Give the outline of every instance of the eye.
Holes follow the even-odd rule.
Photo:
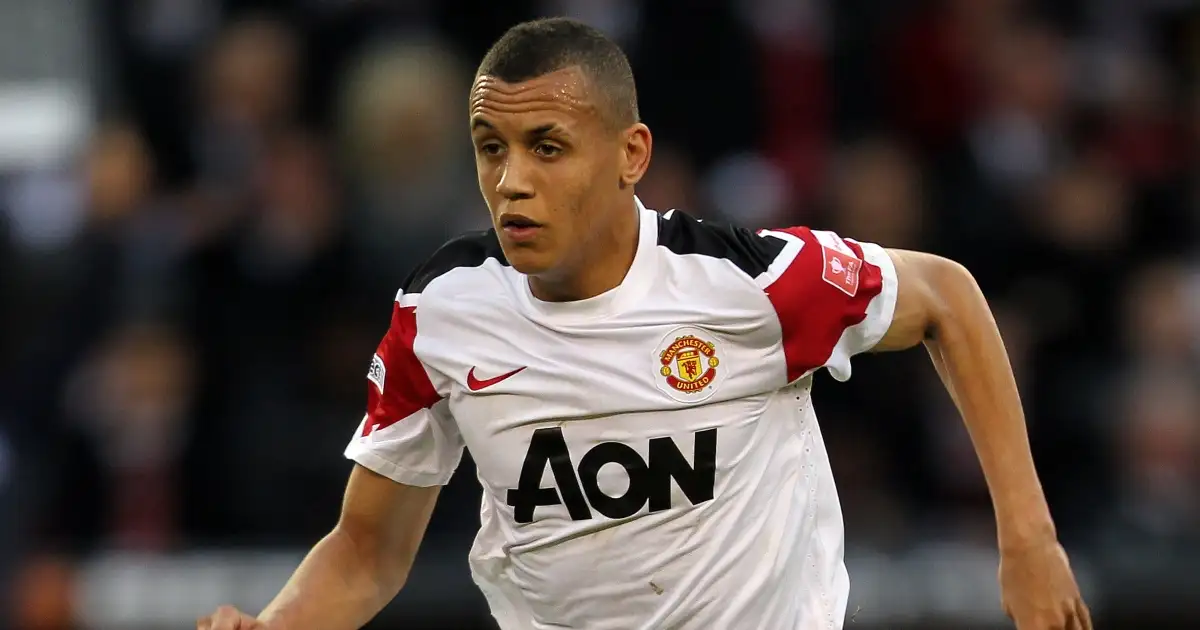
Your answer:
[[[504,150],[501,143],[493,141],[485,142],[478,145],[478,152],[486,156],[499,156]]]
[[[553,158],[559,156],[563,151],[563,149],[551,143],[545,142],[541,142],[534,147],[534,153],[540,157],[547,158]]]

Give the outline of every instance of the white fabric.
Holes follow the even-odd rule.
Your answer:
[[[842,627],[850,583],[843,562],[843,522],[828,458],[810,401],[808,377],[789,385],[779,319],[763,288],[785,272],[774,264],[756,279],[722,257],[677,254],[658,244],[658,215],[642,208],[640,244],[631,272],[618,288],[586,301],[562,304],[541,303],[529,293],[525,277],[493,260],[480,266],[455,269],[435,279],[421,292],[414,348],[444,403],[351,443],[346,456],[403,484],[444,483],[457,465],[463,444],[472,452],[482,487],[481,527],[470,555],[471,570],[503,630],[562,629],[828,630]],[[716,429],[712,498],[693,504],[677,479],[669,482],[669,508],[651,511],[649,500],[631,515],[610,519],[586,496],[589,518],[574,520],[565,504],[536,506],[531,523],[519,523],[507,497],[517,487],[535,430],[561,429],[575,483],[586,487],[581,462],[602,443],[608,453],[635,453],[647,467],[667,460],[652,449],[672,445],[693,468],[706,430]],[[865,320],[844,331],[827,365],[847,376],[850,355],[869,349],[889,327],[896,297],[896,273],[883,249],[863,243],[866,262],[882,268],[883,290],[867,303]],[[595,472],[595,485],[609,498],[621,497],[631,486],[631,472],[611,462]],[[693,363],[676,357],[664,367],[663,354],[688,335],[713,345]],[[669,383],[663,368],[678,380],[689,367],[716,374],[703,389],[690,394]],[[471,369],[480,380],[520,369],[525,369],[485,389],[472,392],[466,384]],[[779,264],[786,268],[806,244],[788,233]],[[551,464],[543,467],[540,485],[566,500]]]

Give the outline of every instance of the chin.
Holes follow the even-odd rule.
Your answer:
[[[506,259],[512,268],[522,274],[532,276],[541,275],[554,268],[556,261],[548,254],[521,247],[504,247]]]

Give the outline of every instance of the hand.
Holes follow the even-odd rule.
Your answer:
[[[231,606],[222,606],[211,615],[197,619],[196,630],[267,630],[267,626],[255,618],[242,612]]]
[[[1090,613],[1081,596],[1064,549],[1055,540],[1031,546],[1001,551],[999,575],[1003,605],[1008,616],[1013,619],[1018,630],[1093,630]]]

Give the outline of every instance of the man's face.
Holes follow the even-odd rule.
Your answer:
[[[623,159],[622,133],[608,126],[581,70],[567,68],[519,83],[507,83],[486,75],[476,78],[470,97],[470,119],[479,183],[506,258],[520,273],[546,277],[569,273],[580,264],[581,253],[593,235],[603,232],[612,213],[608,211],[620,188]]]

